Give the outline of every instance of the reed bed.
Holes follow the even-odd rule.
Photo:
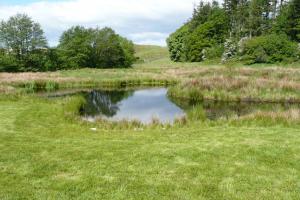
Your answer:
[[[234,101],[257,102],[300,102],[300,81],[292,79],[266,78],[259,76],[240,76],[217,75],[216,74],[209,76],[201,77],[185,81],[173,87],[169,91],[169,96],[176,98],[180,98],[195,101],[211,100],[222,101]]]

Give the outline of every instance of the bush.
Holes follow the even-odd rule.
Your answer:
[[[289,41],[288,37],[285,35],[280,35],[270,34],[272,35],[267,35],[253,38],[246,41],[243,45],[243,49],[240,53],[241,58],[246,64],[263,63],[267,63],[288,62],[294,62],[298,60],[297,51],[297,44],[293,42]]]
[[[33,51],[24,58],[21,62],[21,63],[20,67],[21,71],[30,71],[34,72],[43,71],[48,71],[46,65],[49,62],[48,49],[43,49],[45,50],[37,50]]]
[[[210,60],[214,59],[219,58],[221,57],[224,51],[224,47],[221,45],[214,45],[214,46],[204,49],[203,56],[203,60]]]
[[[2,54],[0,54],[0,72],[17,72],[19,71],[19,67],[18,62],[15,58],[15,57],[4,53]]]
[[[237,53],[237,45],[235,41],[231,39],[226,39],[226,40],[224,44],[224,50],[222,56],[222,62],[224,63],[228,61],[234,57]]]

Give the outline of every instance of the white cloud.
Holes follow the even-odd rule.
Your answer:
[[[59,36],[64,30],[74,25],[81,25],[89,27],[100,27],[109,26],[113,28],[119,33],[128,37],[135,42],[140,43],[145,42],[149,44],[157,44],[164,45],[166,37],[184,23],[191,16],[193,7],[195,0],[109,0],[68,0],[70,1],[52,2],[45,2],[45,1],[23,5],[0,6],[0,19],[7,19],[8,17],[17,13],[25,13],[29,15],[35,20],[41,23],[51,44],[57,44]]]
[[[141,33],[137,33],[129,34],[128,37],[132,40],[136,42],[134,43],[141,44],[150,44],[154,45],[165,46],[166,44],[166,38],[167,38],[169,34],[168,33],[154,32],[139,32]]]

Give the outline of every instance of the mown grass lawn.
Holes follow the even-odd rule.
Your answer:
[[[132,129],[119,129],[111,130],[98,127],[97,131],[90,130],[94,125],[81,122],[67,116],[68,110],[73,109],[69,104],[70,98],[53,100],[39,99],[32,97],[0,98],[0,199],[265,199],[300,199],[300,130],[296,127],[284,127],[280,125],[271,127],[249,126],[234,126],[227,124],[212,126],[199,123],[192,123],[182,127],[173,127],[164,129],[159,126],[136,131]]]

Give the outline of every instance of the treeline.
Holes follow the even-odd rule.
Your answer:
[[[15,16],[11,17],[6,21],[2,21],[0,25],[0,71],[16,72],[23,71],[53,71],[63,69],[76,69],[85,67],[94,68],[130,67],[135,60],[134,53],[134,43],[115,33],[111,28],[95,29],[89,28],[89,29],[79,26],[75,26],[64,32],[60,38],[58,47],[50,48],[40,25],[24,14],[18,14]]]
[[[222,6],[215,1],[208,3],[201,2],[194,10],[192,18],[167,39],[171,60],[178,62],[198,62],[208,60],[218,60],[224,62],[233,61],[242,62],[246,64],[263,63],[271,63],[284,62],[289,63],[299,61],[300,53],[300,0],[225,0]]]

